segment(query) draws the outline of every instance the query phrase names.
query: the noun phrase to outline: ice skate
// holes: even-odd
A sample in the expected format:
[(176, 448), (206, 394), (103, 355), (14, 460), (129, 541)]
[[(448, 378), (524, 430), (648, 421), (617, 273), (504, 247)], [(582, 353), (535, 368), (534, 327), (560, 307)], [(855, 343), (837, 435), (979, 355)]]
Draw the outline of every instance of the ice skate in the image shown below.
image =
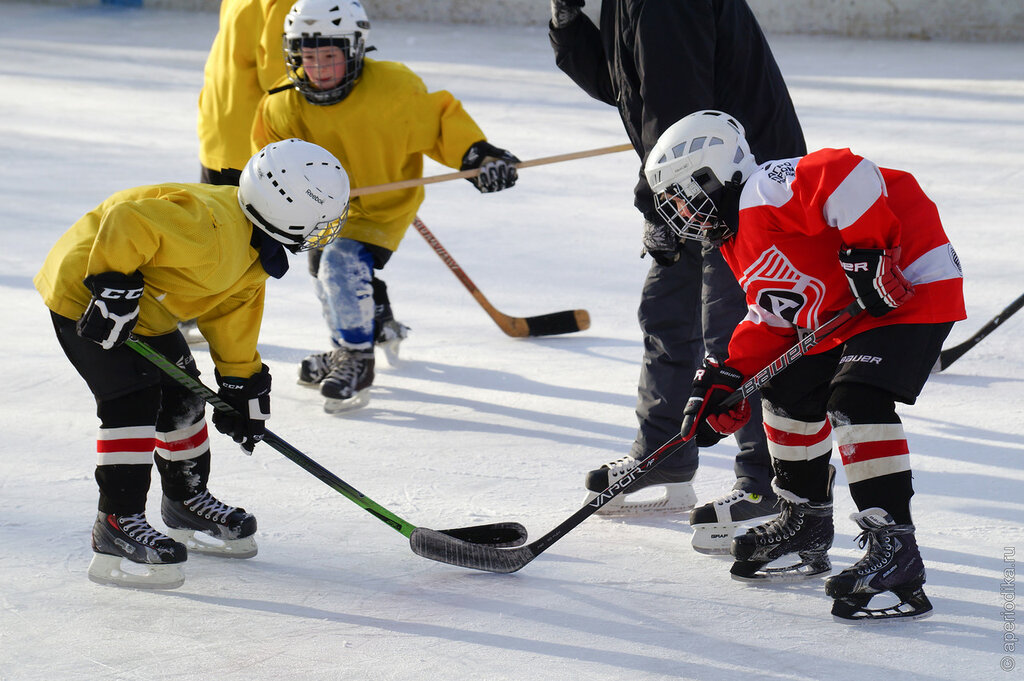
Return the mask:
[(777, 515), (780, 510), (778, 496), (773, 492), (764, 495), (752, 493), (745, 490), (732, 490), (731, 492), (692, 510), (690, 516), (690, 523), (693, 533), (691, 544), (694, 550), (700, 553), (714, 555), (729, 555), (731, 543), (738, 530), (745, 529), (764, 522)]
[[(825, 594), (835, 599), (832, 610), (835, 620), (845, 623), (870, 622), (900, 618), (919, 619), (932, 615), (932, 605), (924, 593), (925, 571), (914, 533), (914, 526), (909, 524), (897, 525), (888, 513), (877, 507), (850, 515), (862, 530), (858, 538), (858, 546), (867, 548), (864, 557), (852, 566), (825, 581)], [(873, 596), (889, 591), (900, 602), (873, 609), (867, 607)]]
[[(628, 488), (628, 492), (620, 493), (599, 509), (596, 514), (606, 516), (634, 516), (658, 513), (683, 513), (693, 508), (697, 500), (691, 481), (681, 481), (656, 467), (644, 475), (639, 481)], [(588, 473), (585, 482), (588, 493), (585, 503), (591, 502), (611, 485), (631, 473), (637, 466), (639, 461), (631, 456), (627, 456), (606, 464)], [(662, 494), (653, 496), (649, 493), (639, 494), (642, 490), (659, 486), (664, 488)]]
[(223, 504), (207, 490), (185, 501), (174, 501), (164, 496), (161, 505), (162, 519), (168, 527), (167, 535), (187, 546), (190, 551), (232, 558), (249, 558), (256, 555), (258, 550), (254, 537), (257, 527), (256, 518), (243, 509)]
[(184, 584), (184, 575), (180, 567), (187, 559), (187, 550), (185, 546), (154, 529), (147, 521), (144, 513), (129, 515), (107, 514), (100, 511), (93, 526), (92, 537), (93, 558), (88, 568), (88, 577), (92, 582), (139, 589), (174, 589)]
[(408, 337), (409, 327), (391, 317), (386, 320), (377, 322), (377, 329), (374, 342), (376, 346), (381, 348), (384, 353), (386, 360), (390, 366), (397, 366), (399, 359), (399, 350), (401, 342)]
[(326, 352), (314, 353), (303, 359), (299, 367), (297, 384), (312, 388), (318, 387), (323, 380), (331, 372), (331, 358), (334, 354), (331, 350)]
[[(828, 573), (831, 569), (828, 552), (834, 537), (832, 493), (835, 471), (834, 467), (829, 466), (828, 487), (828, 501), (813, 503), (773, 484), (779, 499), (781, 511), (777, 517), (737, 536), (732, 540), (731, 553), (736, 560), (729, 571), (735, 580), (759, 583), (797, 581)], [(770, 566), (774, 561), (791, 554), (797, 554), (800, 562), (779, 566)]]
[(327, 413), (340, 413), (354, 410), (365, 406), (369, 400), (369, 391), (374, 379), (374, 352), (372, 348), (367, 350), (357, 350), (338, 348), (331, 359), (332, 368), (321, 384), (321, 394), (326, 398), (324, 408)]
[(207, 341), (198, 328), (196, 320), (189, 320), (178, 323), (178, 329), (182, 334), (189, 345), (206, 345)]

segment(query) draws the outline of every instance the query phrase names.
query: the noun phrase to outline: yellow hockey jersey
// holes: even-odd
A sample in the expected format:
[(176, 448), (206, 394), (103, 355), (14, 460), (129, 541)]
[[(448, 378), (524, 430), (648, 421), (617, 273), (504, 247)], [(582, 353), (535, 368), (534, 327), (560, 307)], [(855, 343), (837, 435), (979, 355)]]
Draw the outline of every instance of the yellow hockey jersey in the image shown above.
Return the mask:
[[(292, 137), (297, 137), (324, 147), (338, 158), (348, 173), (353, 188), (362, 187), (422, 177), (423, 154), (450, 168), (459, 169), (464, 154), (472, 144), (485, 139), (484, 134), (455, 97), (447, 91), (428, 92), (422, 80), (404, 64), (366, 59), (360, 80), (348, 96), (336, 104), (325, 106), (312, 105), (296, 89), (263, 96), (253, 125), (251, 153), (257, 151), (267, 144)], [(348, 220), (340, 236), (396, 250), (424, 198), (423, 187), (356, 197), (352, 200)]]
[(59, 315), (78, 320), (92, 296), (82, 282), (87, 276), (112, 271), (130, 274), (138, 270), (146, 283), (135, 332), (145, 337), (173, 333), (179, 321), (194, 319), (208, 341), (212, 357), (221, 375), (247, 378), (260, 370), (262, 363), (256, 348), (263, 310), (267, 275), (260, 263), (259, 252), (249, 244), (254, 228), (237, 204), (237, 187), (167, 183), (119, 191), (77, 221), (54, 245), (33, 281), (48, 308)]
[(220, 11), (220, 24), (205, 65), (203, 87), (199, 95), (197, 129), (199, 140), (199, 157), (202, 165), (216, 171), (227, 169), (241, 170), (250, 157), (250, 131), (259, 100), (272, 86), (286, 74), (282, 45), (285, 19), (292, 5), (292, 0), (222, 0)]

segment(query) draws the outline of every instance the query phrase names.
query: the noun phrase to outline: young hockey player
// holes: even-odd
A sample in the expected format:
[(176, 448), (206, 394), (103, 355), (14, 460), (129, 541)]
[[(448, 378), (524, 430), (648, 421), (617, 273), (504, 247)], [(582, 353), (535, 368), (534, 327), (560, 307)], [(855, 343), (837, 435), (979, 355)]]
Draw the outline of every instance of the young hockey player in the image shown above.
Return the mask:
[[(324, 149), (295, 138), (266, 146), (243, 167), (239, 187), (168, 183), (119, 191), (81, 218), (57, 241), (33, 282), (50, 310), (59, 344), (95, 396), (100, 423), (95, 474), (99, 489), (99, 512), (92, 531), (93, 558), (87, 573), (92, 581), (144, 588), (173, 588), (181, 585), (188, 548), (239, 559), (257, 554), (255, 516), (219, 501), (208, 489), (211, 456), (203, 399), (170, 378), (123, 343), (133, 331), (189, 374), (200, 375), (177, 323), (193, 317), (208, 340), (221, 398), (240, 411), (236, 416), (214, 411), (213, 423), (250, 453), (265, 431), (264, 421), (269, 417), (270, 374), (256, 350), (268, 275), (279, 279), (288, 268), (286, 253), (324, 246), (337, 236), (347, 216), (349, 181), (339, 162)], [(151, 526), (146, 517), (146, 502), (154, 459), (162, 482), (161, 516), (169, 529), (165, 535)], [(122, 558), (145, 566), (145, 574), (121, 569)]]
[[(755, 164), (740, 123), (721, 111), (700, 111), (684, 118), (664, 132), (644, 168), (660, 213), (681, 237), (716, 244), (745, 291), (749, 312), (730, 338), (727, 357), (707, 357), (694, 379), (682, 426), (683, 434), (710, 443), (735, 430), (750, 414), (745, 401), (727, 411), (720, 405), (727, 396), (798, 340), (801, 330), (814, 329), (856, 299), (865, 311), (770, 381), (762, 390), (765, 424), (782, 511), (777, 517), (732, 539), (733, 577), (753, 581), (810, 577), (831, 570), (827, 552), (833, 542), (832, 497), (834, 469), (829, 462), (835, 438), (858, 513), (853, 514), (866, 554), (858, 563), (825, 581), (825, 592), (835, 599), (832, 612), (839, 619), (854, 620), (925, 616), (932, 608), (922, 588), (926, 575), (915, 538), (910, 508), (913, 493), (908, 445), (894, 402), (914, 404), (954, 322), (965, 317), (961, 269), (933, 204), (908, 172), (881, 168), (846, 149), (823, 149), (803, 156)], [(888, 591), (900, 598), (898, 606), (868, 609), (872, 595)], [(775, 568), (767, 564), (794, 552), (801, 558), (798, 564)]]
[[(356, 1), (338, 3), (333, 0), (301, 0), (294, 5), (284, 24), (284, 48), (289, 80), (295, 86), (263, 97), (253, 127), (254, 147), (295, 135), (324, 146), (342, 160), (356, 188), (421, 177), (424, 155), (452, 168), (480, 169), (480, 175), (470, 179), (482, 193), (511, 188), (517, 180), (515, 155), (486, 143), (483, 133), (454, 97), (446, 91), (428, 92), (419, 77), (401, 63), (365, 59), (370, 25), (363, 7)], [(424, 197), (423, 187), (368, 195), (353, 199), (350, 218), (341, 237), (321, 252), (311, 252), (311, 271), (329, 330), (332, 350), (307, 357), (299, 368), (299, 383), (320, 388), (328, 412), (351, 410), (366, 405), (374, 378), (374, 338), (381, 330), (374, 320), (374, 291), (381, 288), (373, 272), (383, 268), (399, 244)]]
[[(689, 394), (688, 385), (705, 352), (723, 353), (733, 330), (746, 313), (742, 292), (717, 250), (679, 240), (655, 210), (651, 191), (642, 173), (642, 163), (664, 130), (688, 113), (709, 108), (729, 110), (747, 126), (753, 151), (764, 158), (792, 157), (807, 153), (801, 127), (785, 82), (768, 43), (745, 0), (668, 2), (637, 0), (602, 0), (597, 27), (581, 10), (585, 0), (551, 0), (552, 19), (549, 34), (557, 65), (592, 97), (616, 107), (641, 162), (634, 204), (643, 216), (643, 247), (653, 259), (642, 291), (638, 317), (645, 342), (639, 380), (636, 413), (639, 426), (629, 455), (589, 472), (585, 482), (591, 498), (634, 469), (638, 463), (677, 433), (678, 420)], [(749, 526), (777, 513), (776, 497), (771, 488), (771, 463), (757, 405), (750, 423), (736, 433), (735, 484), (731, 492), (691, 510), (692, 546), (702, 553), (728, 553), (730, 539), (740, 526)], [(698, 443), (687, 443), (635, 486), (662, 486), (666, 492), (659, 497), (626, 493), (602, 508), (602, 514), (629, 515), (653, 511), (689, 512), (697, 500), (692, 481), (698, 466)]]

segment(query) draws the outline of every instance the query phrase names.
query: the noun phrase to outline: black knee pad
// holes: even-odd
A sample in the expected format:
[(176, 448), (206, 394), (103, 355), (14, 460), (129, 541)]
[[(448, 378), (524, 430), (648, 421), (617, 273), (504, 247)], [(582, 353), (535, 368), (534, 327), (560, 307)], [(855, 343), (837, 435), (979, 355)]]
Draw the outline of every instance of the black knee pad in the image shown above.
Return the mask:
[(895, 410), (895, 396), (886, 390), (867, 384), (848, 382), (833, 385), (827, 404), (827, 411), (833, 426), (845, 424), (879, 424), (900, 422)]

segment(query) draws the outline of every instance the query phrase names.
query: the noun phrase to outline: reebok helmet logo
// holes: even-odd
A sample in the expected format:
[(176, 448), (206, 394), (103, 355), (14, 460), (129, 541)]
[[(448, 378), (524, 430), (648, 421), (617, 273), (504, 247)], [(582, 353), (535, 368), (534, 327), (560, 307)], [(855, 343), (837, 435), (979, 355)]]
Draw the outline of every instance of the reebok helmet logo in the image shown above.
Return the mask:
[(313, 193), (308, 187), (305, 192), (308, 196), (318, 203), (322, 205), (324, 204), (324, 200), (318, 196)]

